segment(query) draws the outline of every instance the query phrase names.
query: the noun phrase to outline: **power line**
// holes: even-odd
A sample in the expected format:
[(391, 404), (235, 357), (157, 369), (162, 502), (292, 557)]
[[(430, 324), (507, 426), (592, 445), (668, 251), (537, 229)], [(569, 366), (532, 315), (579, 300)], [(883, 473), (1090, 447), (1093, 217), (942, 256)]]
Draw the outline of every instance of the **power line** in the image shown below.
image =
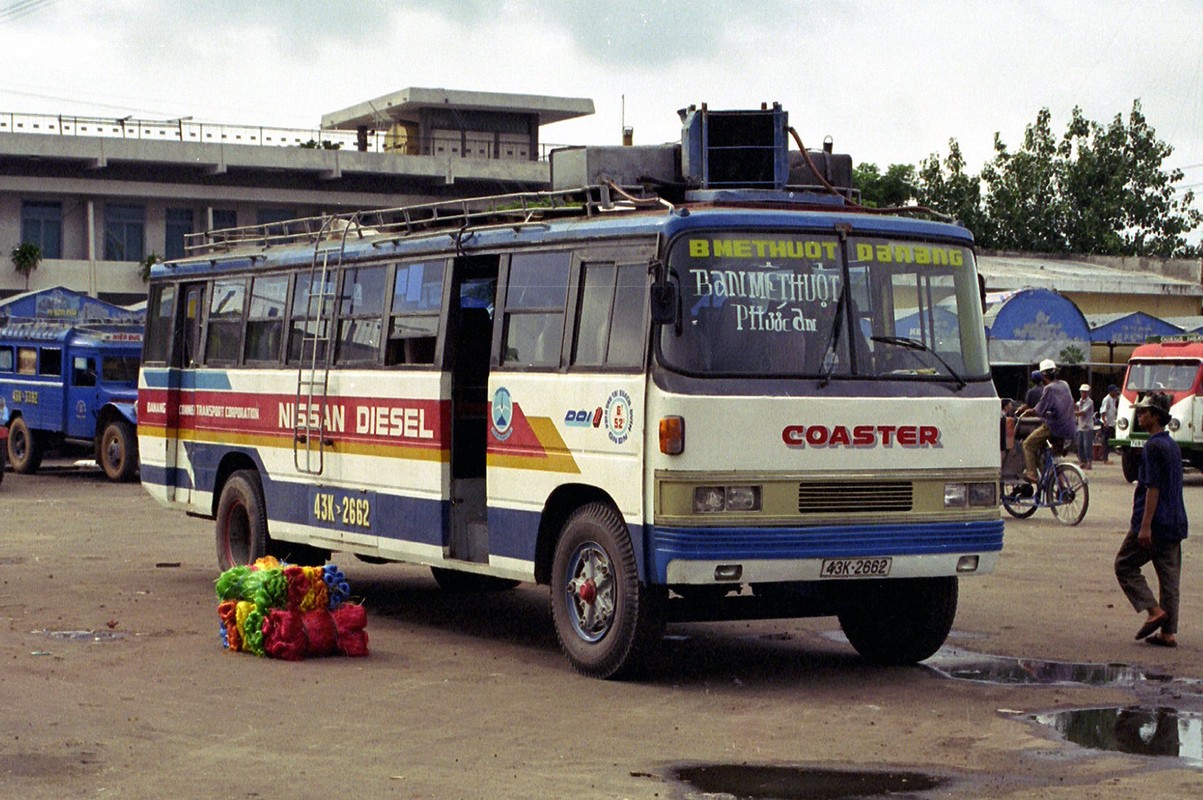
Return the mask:
[(52, 4), (58, 0), (18, 0), (5, 7), (0, 9), (0, 23), (18, 19), (33, 13), (48, 5)]

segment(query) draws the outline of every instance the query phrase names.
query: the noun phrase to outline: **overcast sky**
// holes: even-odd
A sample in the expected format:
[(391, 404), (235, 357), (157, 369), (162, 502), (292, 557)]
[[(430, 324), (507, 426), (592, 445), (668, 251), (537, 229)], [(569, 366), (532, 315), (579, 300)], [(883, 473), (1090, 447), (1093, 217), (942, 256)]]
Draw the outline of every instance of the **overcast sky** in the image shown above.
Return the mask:
[(411, 86), (592, 98), (596, 115), (543, 128), (544, 143), (619, 143), (624, 116), (638, 144), (679, 140), (678, 108), (705, 102), (713, 109), (741, 109), (779, 101), (808, 146), (819, 146), (826, 135), (856, 162), (915, 164), (932, 153), (947, 154), (949, 138), (957, 138), (974, 173), (991, 158), (995, 132), (1015, 150), (1042, 106), (1051, 109), (1055, 134), (1063, 134), (1075, 104), (1091, 119), (1106, 123), (1139, 100), (1158, 137), (1176, 148), (1169, 164), (1185, 171), (1183, 184), (1203, 189), (1203, 0), (1037, 0), (1013, 3), (948, 0), (859, 2), (782, 0), (646, 0), (640, 3), (599, 0), (322, 0), (0, 0), (0, 111), (161, 119), (191, 116), (197, 121), (316, 129), (323, 114)]

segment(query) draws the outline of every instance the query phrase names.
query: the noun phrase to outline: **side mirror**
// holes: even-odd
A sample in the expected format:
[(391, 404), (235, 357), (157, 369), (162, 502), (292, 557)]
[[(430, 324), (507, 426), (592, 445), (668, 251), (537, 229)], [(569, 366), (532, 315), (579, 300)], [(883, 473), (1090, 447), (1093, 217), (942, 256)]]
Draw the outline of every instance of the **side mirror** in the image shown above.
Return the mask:
[(653, 324), (663, 325), (675, 323), (678, 315), (678, 295), (676, 286), (668, 282), (658, 281), (652, 284), (650, 291), (650, 301), (652, 320)]

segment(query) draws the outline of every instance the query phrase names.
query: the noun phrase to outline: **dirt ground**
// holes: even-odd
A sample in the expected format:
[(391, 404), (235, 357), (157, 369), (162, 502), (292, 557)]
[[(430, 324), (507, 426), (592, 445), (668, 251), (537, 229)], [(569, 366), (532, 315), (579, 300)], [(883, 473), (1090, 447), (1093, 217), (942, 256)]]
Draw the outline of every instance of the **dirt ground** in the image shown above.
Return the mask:
[[(1088, 750), (1060, 740), (1022, 715), (1055, 709), (1141, 704), (1203, 712), (1203, 686), (1181, 681), (1125, 686), (1017, 685), (952, 679), (929, 667), (877, 668), (862, 663), (830, 619), (674, 625), (649, 676), (637, 682), (602, 682), (576, 676), (557, 649), (546, 587), (525, 586), (503, 595), (457, 596), (442, 593), (422, 567), (363, 564), (343, 553), (334, 556), (368, 610), (371, 656), (289, 663), (222, 651), (213, 585), (217, 573), (211, 524), (159, 508), (137, 484), (111, 485), (96, 471), (50, 469), (36, 476), (6, 475), (0, 494), (0, 796), (30, 798), (352, 798), (730, 798), (677, 780), (678, 769), (702, 765), (921, 773), (943, 783), (911, 797), (1070, 798), (1197, 797), (1203, 789), (1203, 770), (1181, 760)], [(1028, 521), (1008, 521), (1005, 550), (995, 575), (962, 580), (960, 607), (950, 647), (1014, 658), (1137, 665), (1166, 677), (1203, 679), (1203, 475), (1188, 474), (1186, 503), (1198, 532), (1185, 544), (1181, 647), (1165, 651), (1132, 641), (1141, 618), (1127, 605), (1111, 574), (1111, 562), (1130, 508), (1130, 491), (1115, 462), (1091, 472), (1091, 509), (1080, 528), (1063, 528), (1044, 510)], [(802, 797), (783, 790), (755, 797)]]

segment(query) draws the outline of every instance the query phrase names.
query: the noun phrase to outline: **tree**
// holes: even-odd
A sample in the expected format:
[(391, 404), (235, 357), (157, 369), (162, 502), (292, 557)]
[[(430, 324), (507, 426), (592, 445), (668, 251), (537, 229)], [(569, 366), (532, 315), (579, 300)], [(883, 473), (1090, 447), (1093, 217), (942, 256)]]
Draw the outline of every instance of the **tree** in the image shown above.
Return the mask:
[(1040, 110), (1036, 122), (1026, 128), (1022, 148), (1013, 153), (996, 133), (994, 160), (983, 168), (981, 177), (988, 189), (983, 208), (993, 228), (993, 247), (1042, 252), (1168, 257), (1188, 255), (1198, 250), (1186, 244), (1185, 235), (1203, 223), (1203, 215), (1194, 206), (1194, 192), (1187, 191), (1177, 198), (1175, 184), (1183, 179), (1182, 170), (1164, 170), (1163, 163), (1174, 151), (1170, 145), (1157, 139), (1136, 99), (1126, 122), (1119, 113), (1107, 127), (1087, 119), (1076, 106), (1066, 132), (1058, 141), (1052, 133), (1048, 108)]
[(981, 200), (981, 181), (979, 177), (965, 172), (965, 163), (958, 142), (955, 138), (949, 140), (949, 154), (942, 162), (937, 154), (933, 154), (919, 164), (916, 186), (916, 198), (919, 205), (948, 215), (961, 222), (973, 232), (979, 245), (992, 246), (990, 242), (993, 237), (991, 222), (983, 212)]
[(889, 166), (886, 173), (882, 175), (877, 165), (872, 163), (862, 163), (853, 169), (853, 186), (861, 192), (861, 205), (876, 208), (890, 208), (904, 205), (915, 197), (915, 169), (912, 165), (894, 164)]
[(26, 292), (29, 288), (29, 280), (31, 273), (37, 269), (42, 257), (40, 246), (26, 241), (11, 251), (11, 260), (16, 271), (24, 277)]

